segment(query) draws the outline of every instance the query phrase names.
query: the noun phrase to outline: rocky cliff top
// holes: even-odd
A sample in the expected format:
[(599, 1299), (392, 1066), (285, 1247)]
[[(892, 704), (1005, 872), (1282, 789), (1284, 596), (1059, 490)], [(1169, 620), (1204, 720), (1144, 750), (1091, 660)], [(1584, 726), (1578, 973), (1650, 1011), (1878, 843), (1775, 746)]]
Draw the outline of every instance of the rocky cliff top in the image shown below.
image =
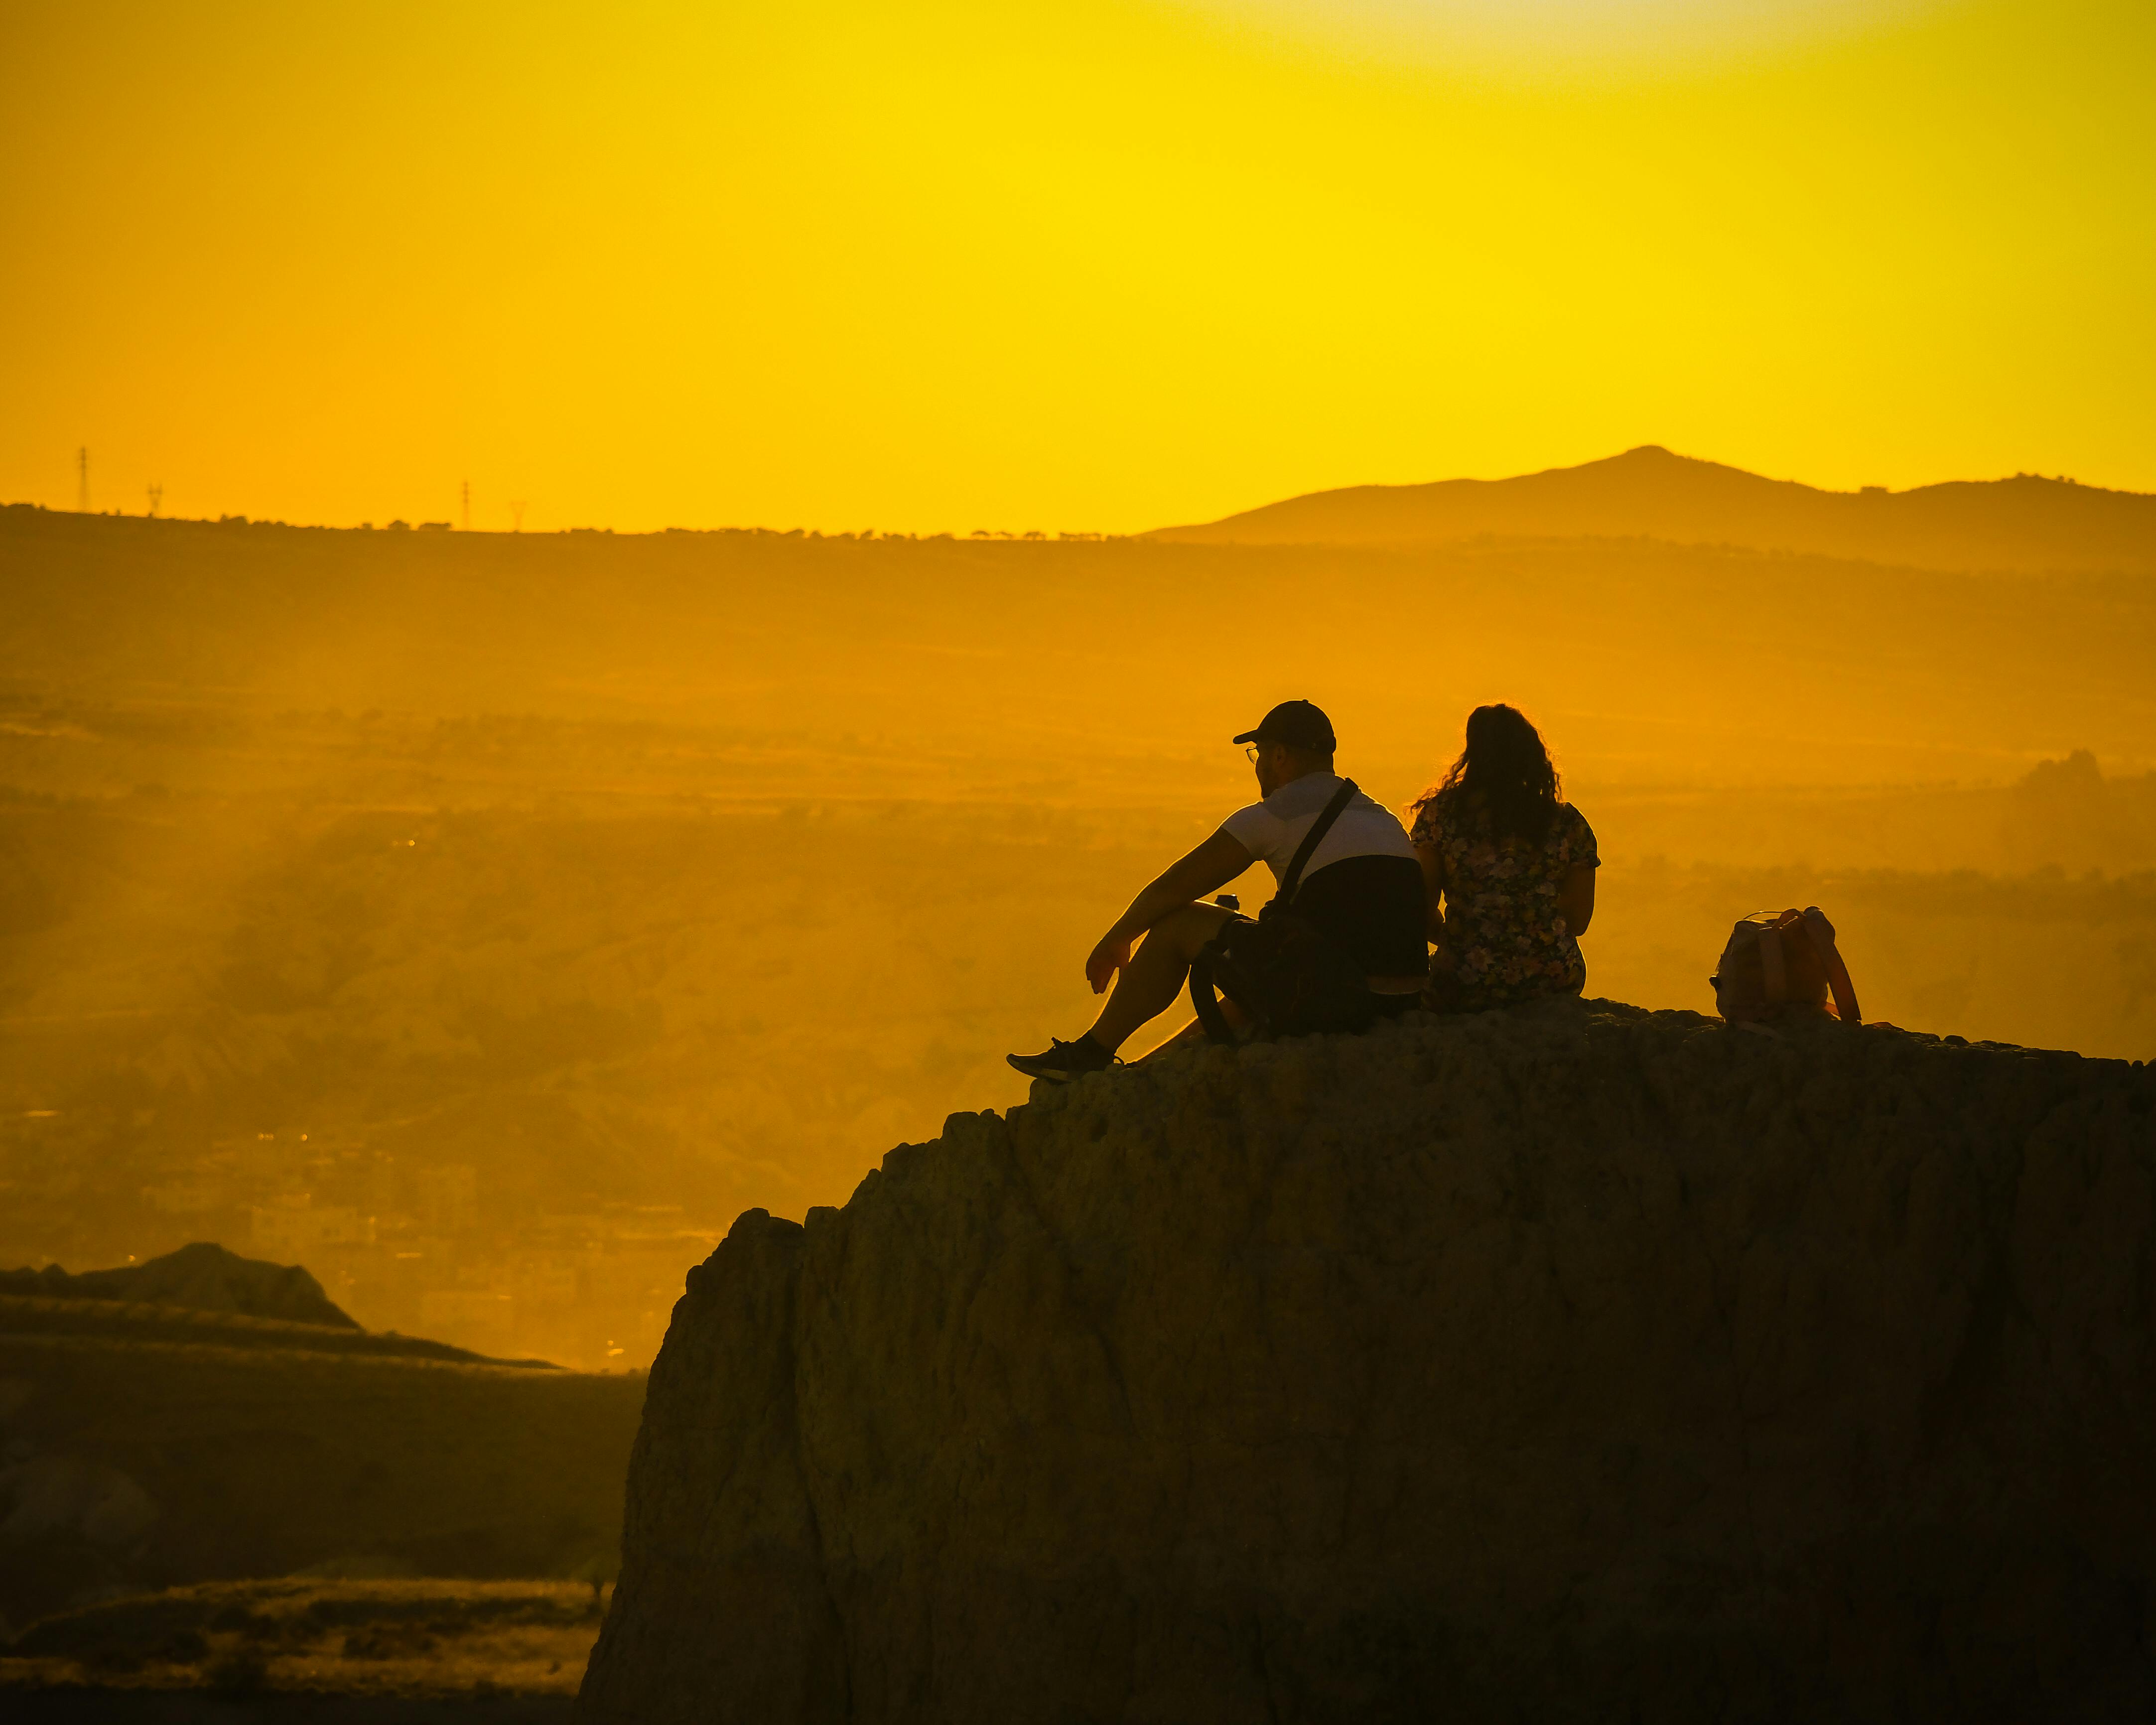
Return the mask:
[(584, 1721), (1658, 1718), (2147, 1717), (2156, 1518), (2147, 1457), (2156, 1420), (2156, 1072), (2122, 1063), (1830, 1024), (1774, 1038), (1604, 1003), (1567, 1004), (1232, 1050), (1205, 1049), (1051, 1090), (1007, 1116), (953, 1116), (938, 1141), (894, 1150), (843, 1209), (811, 1211), (803, 1227), (750, 1211), (690, 1281), (652, 1375), (631, 1472), (621, 1582), (578, 1704)]

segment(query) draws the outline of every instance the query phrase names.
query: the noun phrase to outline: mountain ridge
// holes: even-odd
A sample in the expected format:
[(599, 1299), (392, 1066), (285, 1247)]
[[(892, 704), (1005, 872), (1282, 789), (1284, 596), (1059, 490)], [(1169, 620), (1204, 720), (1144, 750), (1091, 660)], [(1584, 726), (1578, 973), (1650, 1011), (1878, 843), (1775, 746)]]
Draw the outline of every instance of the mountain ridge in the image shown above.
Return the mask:
[(1166, 544), (1434, 545), (1482, 537), (1636, 537), (1835, 556), (1941, 570), (2029, 572), (2156, 572), (2156, 496), (2025, 474), (1994, 480), (1953, 480), (1897, 491), (1875, 486), (1845, 493), (1758, 475), (1648, 444), (1597, 461), (1492, 480), (1454, 479), (1409, 485), (1358, 485), (1304, 494), (1204, 523), (1164, 527), (1144, 536)]

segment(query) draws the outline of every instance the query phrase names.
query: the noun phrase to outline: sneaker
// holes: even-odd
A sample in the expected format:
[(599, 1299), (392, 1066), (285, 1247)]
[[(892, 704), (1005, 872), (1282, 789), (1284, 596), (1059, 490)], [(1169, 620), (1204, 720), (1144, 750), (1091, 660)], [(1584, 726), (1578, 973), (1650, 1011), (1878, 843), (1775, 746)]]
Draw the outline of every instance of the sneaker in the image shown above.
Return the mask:
[(1010, 1065), (1030, 1077), (1065, 1083), (1120, 1063), (1087, 1036), (1069, 1042), (1054, 1039), (1046, 1052), (1030, 1055), (1011, 1055), (1006, 1057)]

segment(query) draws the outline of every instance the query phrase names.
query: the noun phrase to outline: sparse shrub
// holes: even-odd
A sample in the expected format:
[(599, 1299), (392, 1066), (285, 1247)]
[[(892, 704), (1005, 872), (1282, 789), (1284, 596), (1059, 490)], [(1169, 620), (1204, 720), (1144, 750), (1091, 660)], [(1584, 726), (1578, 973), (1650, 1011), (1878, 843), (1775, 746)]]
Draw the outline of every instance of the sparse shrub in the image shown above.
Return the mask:
[(346, 1635), (341, 1650), (344, 1658), (357, 1660), (385, 1660), (424, 1656), (434, 1653), (439, 1645), (434, 1636), (415, 1625), (376, 1625), (355, 1630)]
[(182, 1630), (171, 1635), (152, 1656), (157, 1659), (172, 1664), (190, 1666), (198, 1664), (208, 1658), (211, 1651), (209, 1644), (203, 1634), (194, 1630)]
[(243, 1699), (259, 1694), (266, 1686), (269, 1675), (267, 1662), (250, 1648), (240, 1647), (227, 1652), (211, 1663), (205, 1673), (208, 1686), (213, 1693), (226, 1699)]

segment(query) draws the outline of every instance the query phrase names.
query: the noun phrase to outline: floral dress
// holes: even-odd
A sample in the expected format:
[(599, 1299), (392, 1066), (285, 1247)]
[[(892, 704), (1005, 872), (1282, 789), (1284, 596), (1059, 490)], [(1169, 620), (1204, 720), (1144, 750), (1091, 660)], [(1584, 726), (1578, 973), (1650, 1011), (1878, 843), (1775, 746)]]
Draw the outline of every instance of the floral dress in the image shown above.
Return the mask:
[(1441, 860), (1445, 900), (1445, 945), (1432, 959), (1431, 1004), (1441, 1009), (1475, 1010), (1584, 990), (1587, 969), (1578, 943), (1557, 906), (1559, 891), (1568, 872), (1578, 864), (1599, 867), (1596, 840), (1586, 819), (1570, 804), (1558, 803), (1548, 834), (1540, 843), (1514, 836), (1496, 838), (1487, 811), (1455, 793), (1441, 795), (1419, 809), (1409, 836), (1414, 845), (1434, 849)]

